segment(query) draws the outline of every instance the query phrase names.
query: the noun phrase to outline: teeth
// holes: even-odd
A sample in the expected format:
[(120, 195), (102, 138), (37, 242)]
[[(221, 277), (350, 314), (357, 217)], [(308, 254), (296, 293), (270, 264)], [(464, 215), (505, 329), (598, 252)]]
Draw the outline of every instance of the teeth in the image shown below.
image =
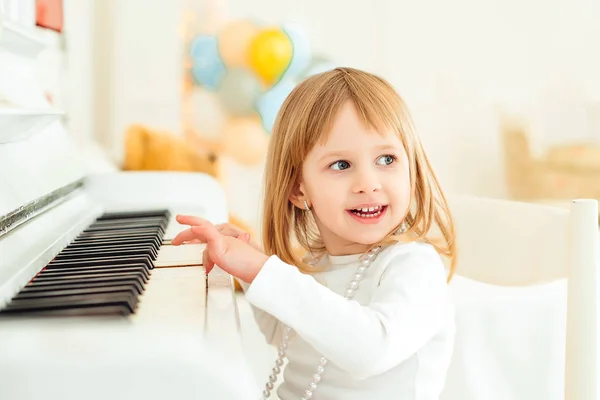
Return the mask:
[(366, 218), (372, 218), (377, 217), (382, 214), (381, 213), (383, 208), (382, 206), (375, 206), (377, 207), (361, 208), (360, 208), (352, 210), (353, 213), (361, 217)]
[(357, 209), (358, 211), (367, 212), (379, 211), (381, 208), (381, 206), (375, 206), (377, 207), (361, 208)]

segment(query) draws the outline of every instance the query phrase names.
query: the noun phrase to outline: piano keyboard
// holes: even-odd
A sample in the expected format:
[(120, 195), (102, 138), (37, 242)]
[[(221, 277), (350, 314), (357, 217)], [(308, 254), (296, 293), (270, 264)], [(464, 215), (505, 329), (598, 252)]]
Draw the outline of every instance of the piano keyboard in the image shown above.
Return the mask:
[(112, 212), (101, 215), (88, 228), (83, 231), (51, 261), (0, 311), (0, 315), (19, 315), (74, 316), (114, 315), (125, 316), (135, 313), (141, 296), (148, 281), (169, 223), (170, 214), (168, 210), (154, 210), (130, 212)]

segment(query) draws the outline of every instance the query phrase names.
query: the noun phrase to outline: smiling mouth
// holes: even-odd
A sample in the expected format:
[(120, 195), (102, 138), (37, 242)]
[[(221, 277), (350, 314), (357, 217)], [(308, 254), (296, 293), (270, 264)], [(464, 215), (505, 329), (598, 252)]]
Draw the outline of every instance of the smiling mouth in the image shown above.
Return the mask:
[(365, 208), (352, 209), (348, 210), (351, 213), (362, 218), (376, 218), (382, 214), (386, 209), (387, 205), (377, 206)]

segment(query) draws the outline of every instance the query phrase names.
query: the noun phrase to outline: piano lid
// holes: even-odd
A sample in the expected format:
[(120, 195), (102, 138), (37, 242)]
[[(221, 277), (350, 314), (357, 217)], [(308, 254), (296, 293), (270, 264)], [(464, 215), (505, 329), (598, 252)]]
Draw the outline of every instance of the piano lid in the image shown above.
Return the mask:
[(14, 227), (17, 217), (27, 214), (31, 215), (32, 207), (42, 208), (39, 204), (47, 201), (50, 194), (56, 195), (77, 185), (86, 175), (85, 163), (78, 153), (77, 148), (70, 139), (60, 120), (63, 113), (51, 106), (45, 96), (37, 75), (36, 55), (46, 46), (52, 44), (53, 35), (45, 35), (45, 30), (21, 27), (13, 22), (0, 22), (0, 80), (0, 236), (7, 231), (7, 226)]

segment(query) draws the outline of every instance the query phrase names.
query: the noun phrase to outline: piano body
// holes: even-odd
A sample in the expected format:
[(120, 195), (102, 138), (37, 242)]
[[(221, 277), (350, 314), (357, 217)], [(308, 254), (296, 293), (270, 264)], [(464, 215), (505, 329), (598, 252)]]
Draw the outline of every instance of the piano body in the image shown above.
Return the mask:
[(217, 268), (207, 278), (201, 263), (202, 245), (170, 246), (169, 240), (185, 228), (174, 221), (175, 214), (186, 213), (201, 216), (215, 223), (226, 222), (228, 214), (224, 192), (216, 180), (207, 175), (194, 173), (140, 172), (89, 173), (85, 163), (63, 126), (60, 113), (50, 108), (35, 78), (35, 57), (44, 48), (42, 35), (11, 23), (0, 21), (0, 214), (0, 399), (165, 399), (242, 399), (258, 397), (260, 390), (254, 384), (244, 358), (240, 325), (232, 277)]

